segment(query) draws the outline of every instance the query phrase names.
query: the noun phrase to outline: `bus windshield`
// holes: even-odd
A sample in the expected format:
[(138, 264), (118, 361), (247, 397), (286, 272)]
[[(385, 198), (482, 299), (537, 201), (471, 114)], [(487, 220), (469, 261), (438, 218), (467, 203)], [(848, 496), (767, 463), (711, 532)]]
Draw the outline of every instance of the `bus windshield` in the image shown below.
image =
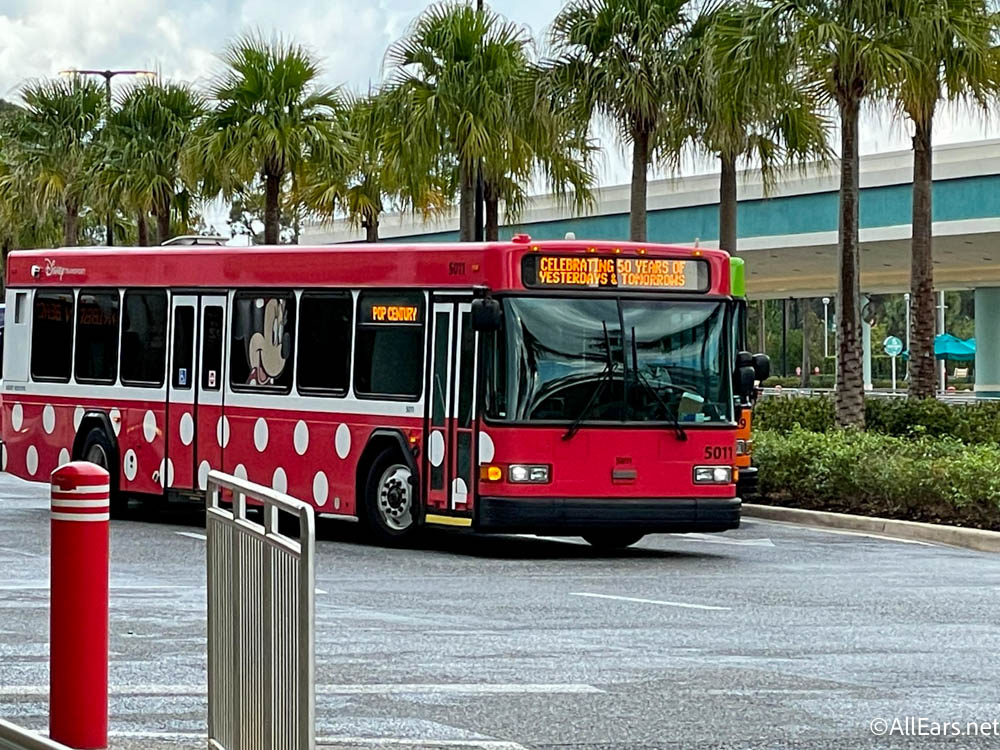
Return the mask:
[(717, 301), (661, 301), (644, 299), (524, 297), (504, 299), (504, 323), (487, 350), (487, 416), (490, 420), (513, 422), (538, 421), (573, 422), (582, 418), (584, 422), (633, 422), (730, 423), (733, 418), (733, 398), (724, 345), (727, 315), (725, 303)]

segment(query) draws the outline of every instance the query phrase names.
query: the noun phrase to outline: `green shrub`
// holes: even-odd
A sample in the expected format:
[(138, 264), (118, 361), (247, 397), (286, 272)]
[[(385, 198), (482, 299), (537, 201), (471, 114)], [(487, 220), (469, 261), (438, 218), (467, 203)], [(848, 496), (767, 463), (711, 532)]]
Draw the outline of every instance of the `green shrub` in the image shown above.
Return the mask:
[[(950, 405), (935, 399), (899, 399), (867, 398), (866, 403), (866, 427), (869, 432), (901, 437), (951, 437), (965, 443), (1000, 445), (1000, 402), (988, 401), (983, 403)], [(754, 424), (761, 429), (789, 432), (796, 425), (813, 432), (827, 432), (835, 427), (833, 398), (829, 396), (771, 396), (760, 400), (754, 410)]]
[(796, 427), (785, 433), (764, 429), (755, 434), (755, 462), (759, 468), (760, 492), (762, 500), (789, 506), (1000, 530), (1000, 460), (1000, 448), (990, 444), (967, 445), (954, 438), (907, 438), (850, 430), (815, 432)]

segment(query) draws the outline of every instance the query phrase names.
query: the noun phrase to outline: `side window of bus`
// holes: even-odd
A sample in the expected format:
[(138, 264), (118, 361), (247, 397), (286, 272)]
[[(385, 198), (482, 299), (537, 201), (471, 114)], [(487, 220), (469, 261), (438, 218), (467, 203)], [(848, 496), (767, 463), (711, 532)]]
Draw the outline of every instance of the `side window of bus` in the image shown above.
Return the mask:
[(291, 292), (240, 292), (235, 295), (230, 355), (230, 382), (234, 390), (289, 393), (292, 381), (292, 363), (295, 322), (295, 298)]
[(356, 393), (362, 396), (414, 400), (418, 399), (422, 391), (423, 361), (425, 344), (424, 335), (424, 298), (422, 293), (400, 292), (396, 293), (364, 293), (359, 296), (355, 350), (354, 380)]
[(167, 296), (165, 291), (139, 291), (127, 290), (124, 295), (120, 368), (122, 384), (131, 386), (158, 387), (163, 386), (166, 356)]
[(339, 395), (345, 395), (349, 389), (353, 319), (353, 301), (350, 293), (304, 292), (300, 298), (298, 351), (297, 356), (297, 388), (300, 392)]
[(119, 292), (115, 290), (100, 291), (80, 291), (77, 300), (75, 367), (76, 381), (105, 384), (112, 384), (117, 380), (119, 331)]
[(72, 367), (73, 325), (74, 300), (72, 290), (47, 290), (36, 292), (34, 300), (31, 345), (31, 374), (33, 379), (65, 382), (69, 381)]

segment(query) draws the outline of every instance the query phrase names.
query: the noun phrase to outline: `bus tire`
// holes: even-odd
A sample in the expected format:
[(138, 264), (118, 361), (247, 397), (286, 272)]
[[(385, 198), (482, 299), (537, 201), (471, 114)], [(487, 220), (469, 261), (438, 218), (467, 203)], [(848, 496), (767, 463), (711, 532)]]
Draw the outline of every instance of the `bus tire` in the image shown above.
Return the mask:
[(387, 448), (376, 456), (369, 467), (364, 487), (361, 520), (374, 541), (384, 546), (397, 546), (406, 543), (416, 535), (418, 527), (418, 496), (412, 471), (397, 449)]
[(583, 537), (590, 545), (597, 549), (604, 550), (613, 550), (626, 548), (640, 541), (645, 535), (639, 532), (621, 531), (609, 531), (605, 532), (596, 532), (589, 534), (585, 534)]
[(93, 427), (85, 436), (80, 453), (80, 460), (91, 462), (107, 470), (109, 474), (110, 498), (110, 512), (112, 517), (122, 517), (127, 509), (127, 499), (119, 490), (118, 458), (116, 448), (104, 429), (100, 427)]

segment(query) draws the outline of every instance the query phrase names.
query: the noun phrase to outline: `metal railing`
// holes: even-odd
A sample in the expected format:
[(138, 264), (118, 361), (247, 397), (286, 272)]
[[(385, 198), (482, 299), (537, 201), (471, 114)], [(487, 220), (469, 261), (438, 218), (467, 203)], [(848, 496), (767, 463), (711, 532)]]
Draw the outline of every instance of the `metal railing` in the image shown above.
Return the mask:
[(70, 750), (63, 745), (37, 734), (21, 728), (0, 718), (0, 750)]
[[(812, 396), (833, 396), (835, 392), (834, 388), (766, 387), (762, 389), (763, 396), (776, 398), (785, 397)], [(937, 393), (936, 398), (945, 403), (954, 405), (980, 403), (986, 400), (969, 391)], [(900, 388), (895, 391), (885, 389), (866, 391), (866, 398), (893, 399), (902, 399), (907, 397), (906, 388)]]
[[(216, 471), (209, 472), (206, 504), (208, 624), (208, 737), (210, 750), (311, 750), (314, 746), (314, 563), (315, 527), (312, 507), (283, 493)], [(298, 518), (298, 538), (279, 533), (279, 516)], [(247, 498), (261, 503), (262, 524), (248, 518)], [(221, 507), (223, 490), (232, 492), (232, 511)]]

